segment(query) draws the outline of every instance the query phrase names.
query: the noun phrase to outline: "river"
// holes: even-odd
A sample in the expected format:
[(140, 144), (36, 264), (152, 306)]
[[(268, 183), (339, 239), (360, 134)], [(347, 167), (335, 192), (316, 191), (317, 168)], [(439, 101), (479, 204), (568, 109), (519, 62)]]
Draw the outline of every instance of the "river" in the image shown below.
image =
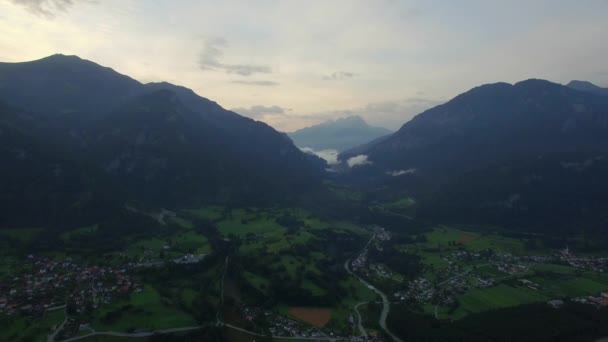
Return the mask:
[[(386, 324), (386, 320), (390, 311), (390, 303), (386, 294), (365, 280), (360, 277), (350, 269), (350, 264), (351, 258), (345, 262), (344, 266), (347, 272), (358, 279), (359, 281), (370, 289), (377, 293), (382, 299), (383, 308), (379, 318), (379, 325), (394, 341), (398, 342), (402, 342), (402, 340), (391, 332), (388, 328)], [(358, 311), (358, 306), (364, 303), (359, 303), (355, 308), (355, 310), (359, 319), (358, 325), (361, 332), (364, 332), (365, 330), (362, 325), (361, 317)], [(375, 238), (375, 233), (363, 249), (359, 255), (367, 250), (368, 246)]]

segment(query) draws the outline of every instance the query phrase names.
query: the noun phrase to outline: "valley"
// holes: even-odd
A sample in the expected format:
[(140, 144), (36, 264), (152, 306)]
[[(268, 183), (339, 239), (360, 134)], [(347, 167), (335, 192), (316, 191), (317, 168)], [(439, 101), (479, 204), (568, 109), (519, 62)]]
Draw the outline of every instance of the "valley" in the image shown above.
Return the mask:
[[(187, 88), (164, 82), (142, 83), (113, 70), (75, 56), (55, 55), (31, 62), (0, 64), (0, 289), (0, 341), (272, 341), (485, 341), (591, 340), (608, 336), (608, 181), (608, 99), (602, 89), (583, 82), (564, 85), (538, 79), (481, 85), (417, 115), (394, 132), (368, 125), (361, 116), (351, 115), (286, 134), (264, 123), (229, 110)], [(288, 112), (277, 106), (255, 106), (245, 112), (269, 110), (282, 117)]]
[[(39, 255), (28, 253), (26, 245), (36, 242), (40, 229), (32, 229), (30, 235), (5, 254), (1, 276), (3, 280), (1, 291), (3, 324), (21, 324), (32, 328), (3, 330), (3, 339), (43, 338), (52, 333), (47, 341), (94, 340), (100, 336), (117, 339), (218, 329), (219, 333), (233, 330), (245, 335), (276, 338), (336, 340), (403, 340), (392, 332), (389, 318), (394, 311), (406, 310), (413, 314), (429, 316), (441, 321), (457, 321), (473, 314), (537, 303), (559, 308), (567, 302), (581, 303), (598, 310), (608, 304), (608, 257), (601, 253), (577, 253), (579, 242), (573, 240), (562, 249), (544, 248), (540, 236), (534, 241), (510, 237), (504, 233), (441, 225), (423, 229), (420, 233), (406, 236), (378, 225), (363, 226), (346, 221), (326, 221), (301, 208), (235, 208), (209, 206), (179, 211), (158, 225), (154, 234), (122, 236), (121, 248), (98, 255), (79, 248), (71, 251), (71, 244), (96, 239), (98, 224), (71, 230), (58, 237), (65, 247)], [(407, 212), (414, 201), (402, 200), (381, 205), (383, 212)], [(401, 270), (392, 269), (390, 255), (402, 252), (400, 260), (412, 259), (412, 265)], [(318, 251), (331, 246), (334, 239), (342, 242), (332, 255)], [(0, 230), (8, 238), (11, 230)], [(382, 310), (371, 310), (377, 304)]]

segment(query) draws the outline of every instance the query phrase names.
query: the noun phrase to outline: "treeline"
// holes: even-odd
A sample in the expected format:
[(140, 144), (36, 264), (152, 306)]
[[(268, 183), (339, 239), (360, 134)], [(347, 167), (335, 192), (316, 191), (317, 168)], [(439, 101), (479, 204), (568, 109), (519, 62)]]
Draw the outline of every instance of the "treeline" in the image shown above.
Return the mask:
[(484, 341), (591, 341), (608, 335), (608, 309), (597, 309), (592, 306), (573, 303), (568, 303), (560, 309), (554, 309), (544, 303), (532, 304), (469, 315), (461, 320), (451, 321), (441, 321), (427, 315), (416, 314), (408, 307), (401, 305), (392, 305), (387, 324), (391, 331), (407, 341)]
[(575, 234), (585, 236), (591, 240), (599, 240), (608, 241), (608, 232), (605, 228), (608, 223), (608, 181), (605, 176), (608, 172), (608, 160), (591, 155), (572, 155), (547, 156), (537, 159), (492, 166), (464, 174), (444, 185), (434, 194), (419, 202), (418, 214), (420, 218), (435, 221), (499, 226), (523, 232), (530, 232), (564, 238), (570, 237)]

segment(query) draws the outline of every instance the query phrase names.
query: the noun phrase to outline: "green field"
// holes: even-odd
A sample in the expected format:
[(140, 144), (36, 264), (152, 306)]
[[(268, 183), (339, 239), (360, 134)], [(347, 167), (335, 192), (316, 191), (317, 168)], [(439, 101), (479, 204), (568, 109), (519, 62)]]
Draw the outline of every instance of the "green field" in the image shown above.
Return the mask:
[(4, 236), (23, 242), (31, 241), (33, 239), (40, 233), (43, 231), (43, 228), (13, 228), (9, 229), (0, 229), (0, 236)]
[[(425, 234), (426, 242), (405, 245), (401, 246), (406, 250), (413, 250), (421, 252), (429, 251), (432, 254), (438, 254), (442, 252), (447, 252), (463, 248), (472, 251), (479, 251), (491, 249), (497, 252), (509, 252), (517, 255), (526, 252), (524, 244), (521, 240), (506, 237), (496, 234), (481, 234), (462, 230), (444, 226), (440, 226)], [(441, 264), (441, 261), (427, 254), (430, 263)]]
[(406, 197), (384, 205), (385, 207), (390, 208), (404, 209), (410, 207), (415, 204), (416, 204), (416, 202), (413, 198), (407, 197)]
[(198, 254), (207, 254), (211, 252), (211, 247), (208, 240), (204, 235), (196, 233), (192, 231), (185, 231), (177, 234), (171, 237), (173, 245), (172, 247), (184, 252)]
[(194, 224), (190, 221), (186, 219), (178, 217), (175, 217), (170, 220), (175, 223), (182, 228), (189, 229), (190, 229), (194, 228)]
[(453, 318), (459, 318), (471, 313), (475, 313), (483, 311), (501, 308), (511, 307), (519, 305), (548, 300), (549, 298), (544, 295), (540, 292), (527, 288), (518, 286), (516, 287), (501, 284), (495, 287), (484, 289), (472, 289), (468, 291), (462, 296), (457, 299), (460, 305), (453, 315)]
[(160, 294), (151, 286), (145, 286), (145, 290), (140, 293), (132, 294), (129, 300), (118, 301), (109, 305), (103, 306), (97, 315), (93, 324), (96, 331), (114, 331), (125, 332), (135, 329), (142, 329), (153, 330), (180, 327), (184, 327), (196, 325), (196, 323), (191, 316), (177, 309), (169, 302), (165, 299), (161, 298)]
[(0, 321), (0, 341), (46, 341), (47, 335), (63, 322), (65, 315), (63, 310), (59, 310), (46, 313), (45, 316), (39, 319), (17, 318), (9, 318), (4, 321)]
[[(485, 263), (483, 267), (474, 268), (472, 275), (468, 276), (467, 282), (473, 285), (477, 284), (476, 275), (498, 281), (499, 285), (489, 288), (470, 287), (466, 293), (456, 298), (460, 305), (454, 310), (450, 310), (446, 307), (438, 307), (439, 318), (459, 319), (469, 314), (560, 298), (570, 298), (580, 296), (596, 295), (600, 292), (608, 290), (608, 276), (589, 272), (581, 275), (574, 267), (557, 264), (530, 264), (528, 270), (511, 275), (502, 272), (485, 261), (461, 261), (456, 264), (464, 269)], [(472, 252), (484, 251), (490, 249), (496, 252), (503, 252), (515, 255), (537, 255), (547, 254), (551, 251), (543, 250), (527, 251), (523, 241), (494, 234), (483, 234), (465, 231), (450, 227), (440, 226), (425, 234), (426, 242), (400, 245), (401, 249), (416, 253), (421, 256), (423, 263), (428, 266), (423, 276), (430, 280), (436, 279), (437, 271), (448, 266), (445, 257), (458, 250), (466, 250)], [(521, 285), (517, 279), (528, 279), (539, 286), (537, 290)], [(434, 315), (435, 306), (427, 303), (422, 309), (428, 314)]]
[(98, 225), (90, 225), (92, 226), (87, 226), (75, 229), (64, 233), (60, 235), (60, 238), (65, 241), (73, 239), (79, 237), (86, 237), (91, 235), (98, 231)]
[(183, 211), (196, 218), (203, 219), (212, 220), (216, 220), (222, 217), (224, 211), (224, 207), (216, 206), (209, 206), (196, 209), (186, 209)]

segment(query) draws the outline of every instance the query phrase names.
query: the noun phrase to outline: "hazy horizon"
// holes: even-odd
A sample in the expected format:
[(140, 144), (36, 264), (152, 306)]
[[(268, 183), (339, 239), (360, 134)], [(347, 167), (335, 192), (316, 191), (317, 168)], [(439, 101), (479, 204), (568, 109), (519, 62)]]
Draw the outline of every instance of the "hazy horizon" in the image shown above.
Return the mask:
[(608, 85), (608, 72), (604, 60), (608, 46), (597, 43), (608, 40), (608, 25), (604, 17), (608, 10), (607, 1), (570, 2), (554, 1), (492, 3), (469, 1), (452, 4), (433, 2), (392, 1), (311, 3), (262, 1), (253, 6), (237, 1), (219, 4), (210, 2), (127, 1), (0, 0), (0, 60), (7, 62), (34, 60), (56, 53), (73, 54), (109, 67), (143, 82), (166, 81), (185, 86), (229, 109), (269, 124), (281, 131), (292, 131), (328, 120), (358, 114), (370, 124), (395, 130), (415, 115), (477, 85), (502, 81), (511, 83), (530, 78), (541, 78), (560, 83), (576, 79), (587, 80), (602, 86)]

